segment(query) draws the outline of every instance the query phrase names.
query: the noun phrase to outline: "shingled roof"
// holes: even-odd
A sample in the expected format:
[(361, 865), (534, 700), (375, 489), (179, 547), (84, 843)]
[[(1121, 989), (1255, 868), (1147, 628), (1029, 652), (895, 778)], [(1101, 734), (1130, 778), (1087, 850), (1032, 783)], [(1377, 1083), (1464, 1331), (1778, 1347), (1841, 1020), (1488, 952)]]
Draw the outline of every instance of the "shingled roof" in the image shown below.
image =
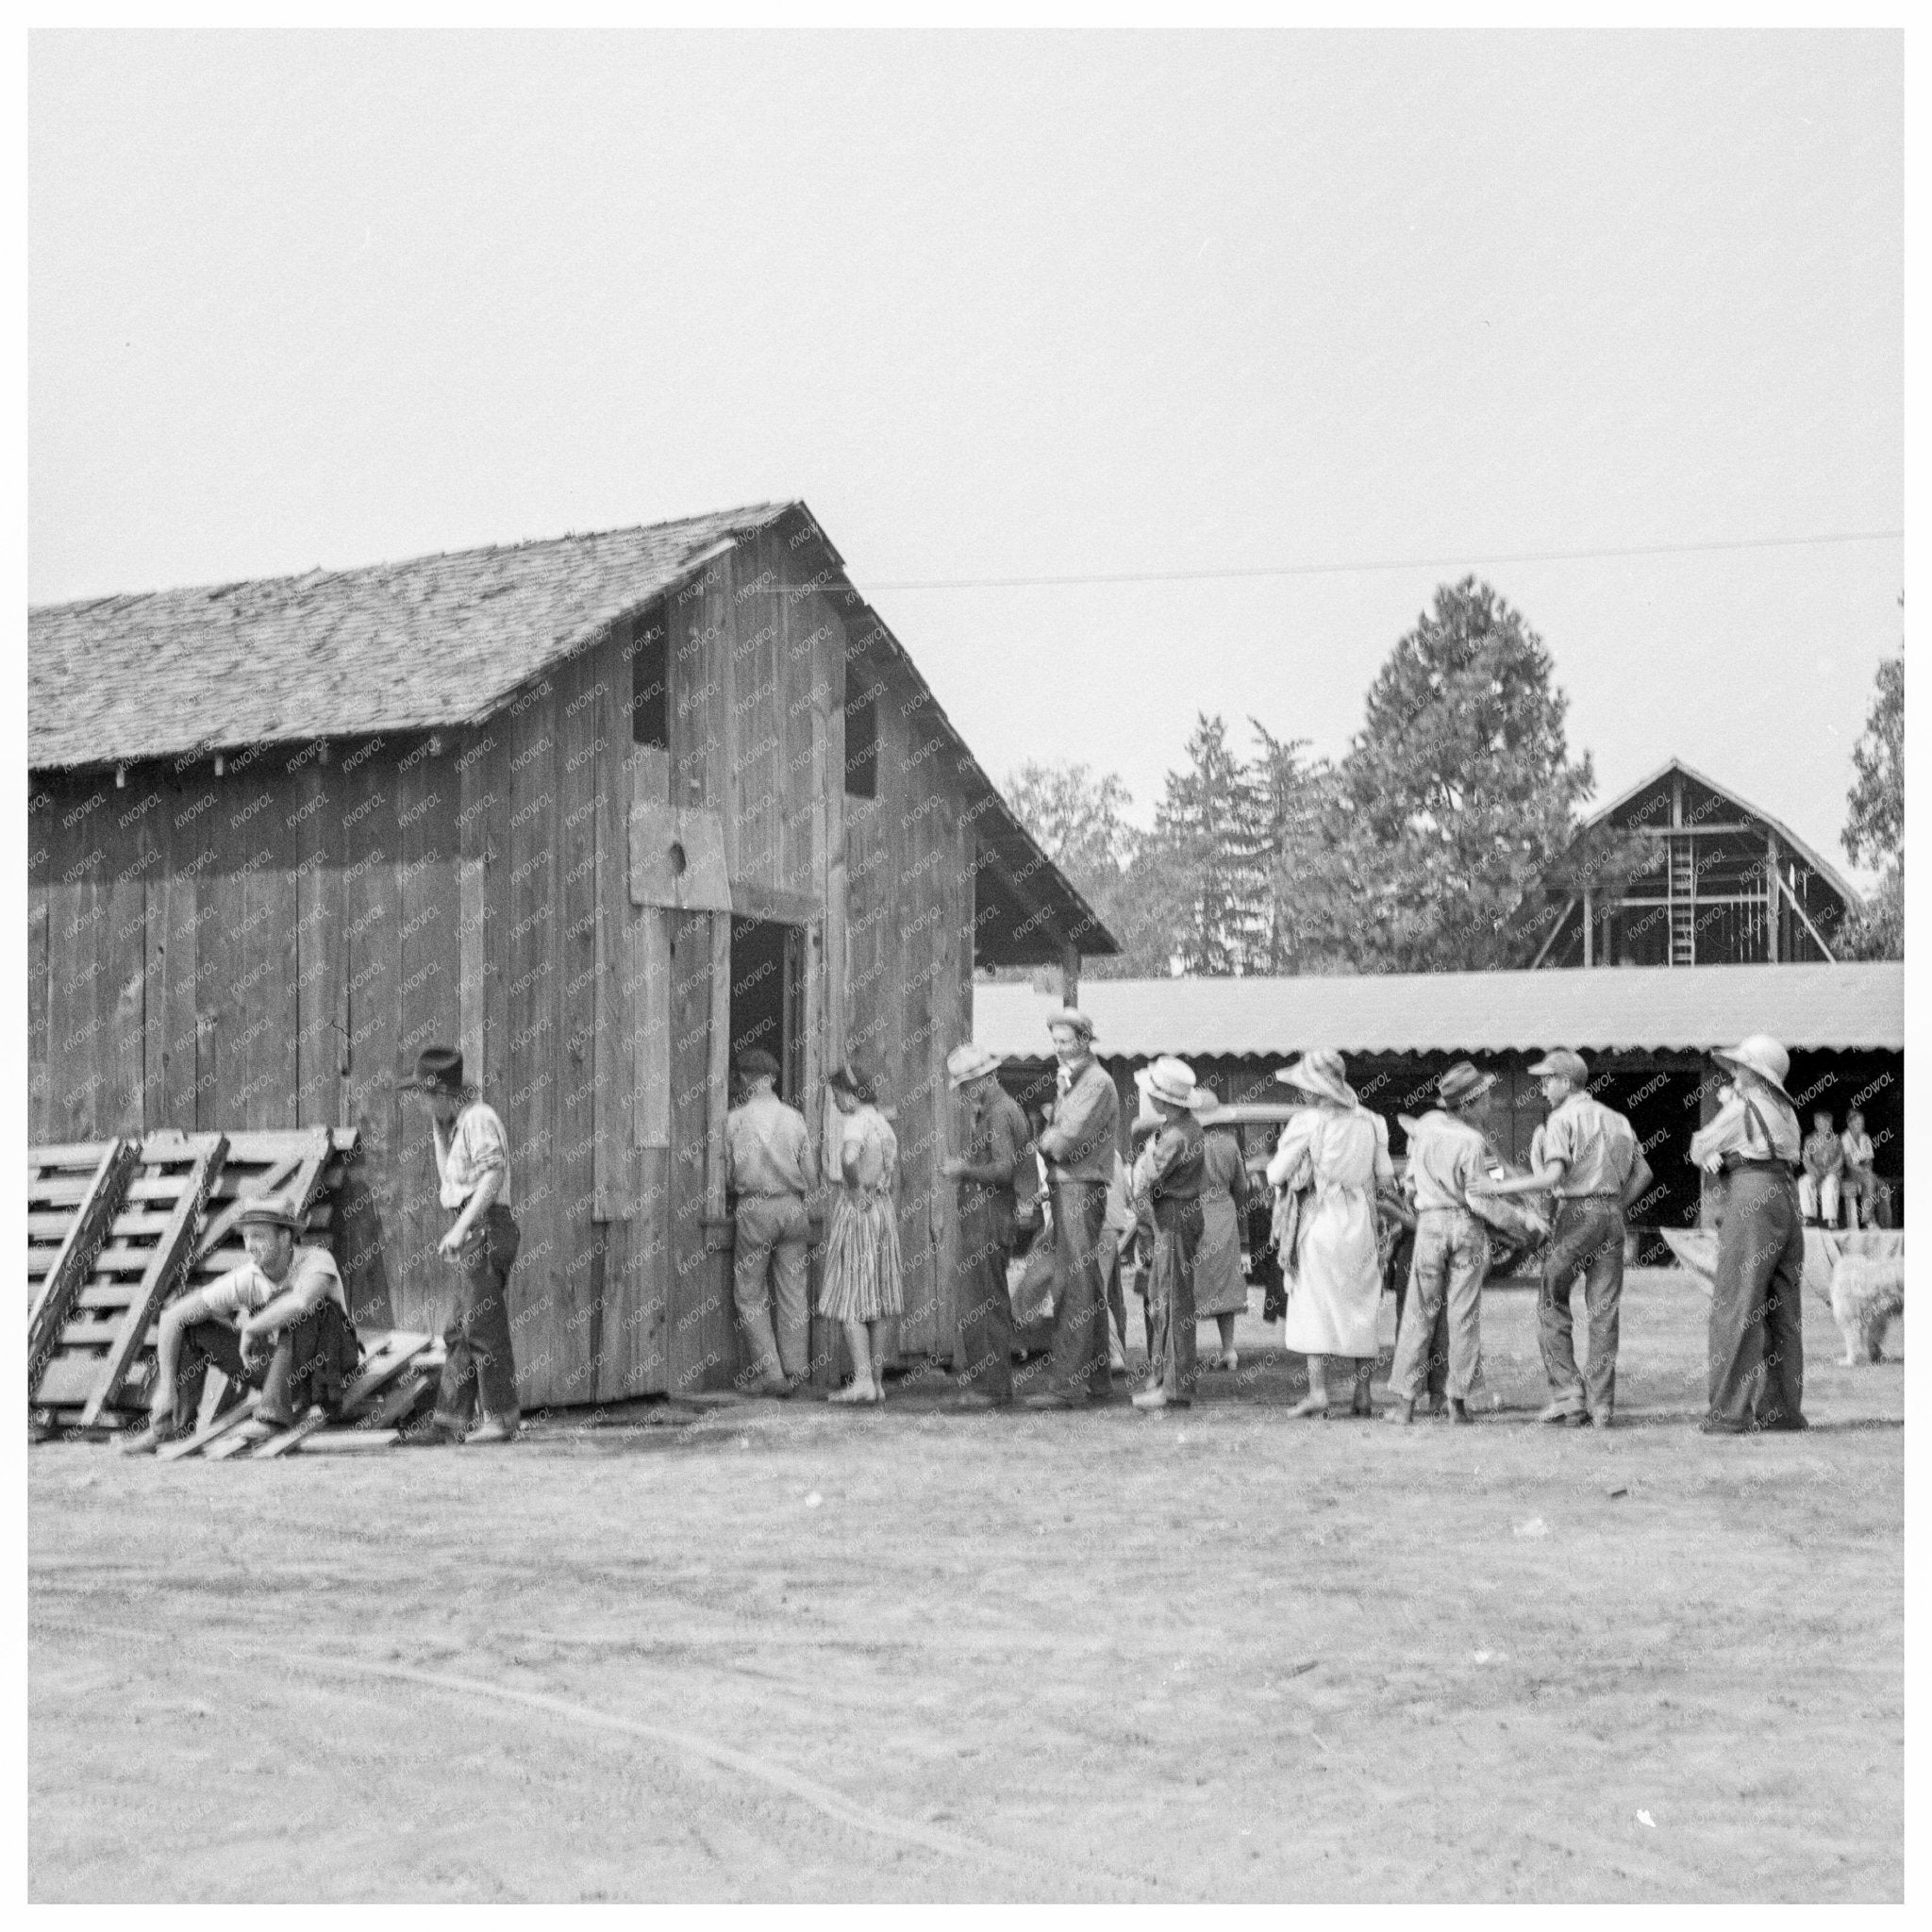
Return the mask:
[(792, 505), (761, 505), (647, 526), (438, 555), (349, 570), (89, 600), (29, 610), (28, 761), (35, 770), (177, 755), (186, 751), (457, 725), (484, 718), (518, 687), (625, 614), (674, 587), (719, 547), (784, 516)]

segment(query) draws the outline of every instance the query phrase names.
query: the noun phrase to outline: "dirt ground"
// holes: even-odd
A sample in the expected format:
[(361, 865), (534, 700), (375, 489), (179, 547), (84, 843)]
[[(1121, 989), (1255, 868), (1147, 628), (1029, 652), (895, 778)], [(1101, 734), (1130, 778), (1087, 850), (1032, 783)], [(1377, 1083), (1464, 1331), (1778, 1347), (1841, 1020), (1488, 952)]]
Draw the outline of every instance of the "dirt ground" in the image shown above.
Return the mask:
[(1626, 1290), (1618, 1429), (1541, 1430), (1532, 1295), (1494, 1290), (1483, 1309), (1491, 1409), (1474, 1429), (1284, 1420), (1301, 1369), (1246, 1320), (1243, 1368), (1183, 1414), (949, 1415), (905, 1384), (880, 1415), (758, 1403), (551, 1419), (516, 1448), (160, 1465), (75, 1443), (30, 1451), (29, 1888), (35, 1900), (475, 1899), (1899, 1900), (1903, 1883), (1903, 1369), (1840, 1369), (1827, 1310), (1807, 1308), (1807, 1435), (1724, 1440), (1697, 1436), (1706, 1298), (1688, 1275), (1641, 1271)]

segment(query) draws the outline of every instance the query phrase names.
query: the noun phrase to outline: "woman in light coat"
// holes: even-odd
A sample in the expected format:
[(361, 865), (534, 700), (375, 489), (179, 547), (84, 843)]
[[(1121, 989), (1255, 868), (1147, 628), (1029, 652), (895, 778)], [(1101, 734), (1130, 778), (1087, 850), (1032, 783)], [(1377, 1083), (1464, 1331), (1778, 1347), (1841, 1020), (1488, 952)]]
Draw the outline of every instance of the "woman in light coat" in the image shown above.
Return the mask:
[(1376, 1328), (1382, 1280), (1374, 1206), (1377, 1190), (1394, 1181), (1386, 1124), (1379, 1115), (1362, 1108), (1346, 1083), (1344, 1061), (1334, 1052), (1315, 1052), (1278, 1073), (1275, 1077), (1312, 1103), (1284, 1125), (1267, 1177), (1277, 1190), (1307, 1192), (1293, 1255), (1281, 1257), (1288, 1289), (1283, 1344), (1308, 1358), (1309, 1393), (1289, 1412), (1296, 1416), (1342, 1413), (1330, 1407), (1328, 1363), (1345, 1364), (1355, 1382), (1350, 1414), (1372, 1415), (1369, 1381), (1378, 1354)]

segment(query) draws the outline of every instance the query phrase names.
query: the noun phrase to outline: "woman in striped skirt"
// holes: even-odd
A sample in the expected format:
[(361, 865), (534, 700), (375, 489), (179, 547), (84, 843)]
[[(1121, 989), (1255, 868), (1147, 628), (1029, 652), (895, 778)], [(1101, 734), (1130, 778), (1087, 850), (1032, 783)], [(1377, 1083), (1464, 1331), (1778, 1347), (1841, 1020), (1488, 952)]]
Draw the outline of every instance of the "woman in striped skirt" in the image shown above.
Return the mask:
[(884, 1324), (903, 1313), (903, 1291), (895, 1199), (899, 1152), (892, 1129), (876, 1108), (873, 1087), (847, 1065), (830, 1075), (827, 1084), (843, 1121), (839, 1167), (842, 1184), (834, 1203), (824, 1258), (820, 1313), (842, 1324), (855, 1372), (852, 1383), (827, 1397), (833, 1403), (882, 1403)]

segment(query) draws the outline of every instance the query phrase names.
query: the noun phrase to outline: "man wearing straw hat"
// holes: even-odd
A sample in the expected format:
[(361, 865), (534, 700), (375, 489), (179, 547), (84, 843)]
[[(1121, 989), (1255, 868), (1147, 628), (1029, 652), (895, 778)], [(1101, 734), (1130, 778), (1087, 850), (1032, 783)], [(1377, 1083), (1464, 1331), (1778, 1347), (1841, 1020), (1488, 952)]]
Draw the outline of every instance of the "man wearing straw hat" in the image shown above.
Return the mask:
[(1047, 1024), (1058, 1064), (1055, 1117), (1040, 1137), (1038, 1148), (1046, 1164), (1055, 1244), (1056, 1306), (1050, 1372), (1051, 1392), (1025, 1397), (1026, 1407), (1074, 1407), (1109, 1393), (1109, 1360), (1106, 1291), (1100, 1249), (1116, 1144), (1119, 1101), (1113, 1083), (1092, 1054), (1093, 1024), (1078, 1009), (1068, 1008), (1054, 1013)]
[(125, 1453), (144, 1454), (192, 1431), (209, 1367), (260, 1391), (257, 1419), (287, 1427), (314, 1404), (333, 1411), (358, 1362), (359, 1348), (335, 1261), (325, 1248), (297, 1244), (304, 1222), (287, 1196), (265, 1196), (249, 1201), (236, 1218), (249, 1259), (207, 1285), (177, 1297), (159, 1316), (150, 1425), (120, 1443)]
[(1204, 1133), (1195, 1103), (1212, 1099), (1198, 1091), (1191, 1066), (1173, 1056), (1158, 1058), (1146, 1073), (1145, 1092), (1163, 1123), (1139, 1157), (1134, 1172), (1134, 1195), (1152, 1216), (1156, 1233), (1147, 1303), (1151, 1327), (1148, 1384), (1132, 1397), (1134, 1407), (1146, 1411), (1191, 1404), (1196, 1378), (1196, 1316), (1194, 1291), (1194, 1258), (1203, 1225), (1201, 1193), (1205, 1176)]
[(1721, 1177), (1719, 1248), (1709, 1316), (1707, 1412), (1699, 1428), (1707, 1435), (1804, 1429), (1801, 1288), (1805, 1229), (1793, 1173), (1801, 1156), (1801, 1132), (1795, 1109), (1785, 1088), (1790, 1063), (1786, 1049), (1768, 1034), (1755, 1034), (1712, 1058), (1732, 1077), (1732, 1092), (1715, 1118), (1691, 1139), (1691, 1162)]
[[(1535, 1139), (1529, 1174), (1512, 1180), (1485, 1183), (1479, 1191), (1497, 1196), (1553, 1191), (1557, 1208), (1542, 1268), (1539, 1310), (1540, 1345), (1553, 1397), (1538, 1420), (1552, 1425), (1609, 1427), (1613, 1417), (1626, 1207), (1648, 1188), (1653, 1175), (1627, 1118), (1602, 1105), (1588, 1091), (1590, 1070), (1579, 1054), (1559, 1048), (1531, 1065), (1550, 1111)], [(1572, 1291), (1577, 1275), (1582, 1274), (1589, 1330), (1587, 1384), (1575, 1362)]]
[(1011, 1403), (1014, 1334), (1007, 1274), (1016, 1234), (1015, 1175), (1030, 1137), (1024, 1114), (994, 1077), (1003, 1057), (968, 1042), (947, 1056), (949, 1088), (966, 1106), (964, 1151), (941, 1160), (941, 1175), (955, 1182), (957, 1193), (956, 1291), (960, 1346), (967, 1387), (954, 1406), (966, 1408), (1001, 1408)]
[(1450, 1067), (1438, 1083), (1441, 1105), (1420, 1119), (1408, 1142), (1407, 1181), (1418, 1217), (1410, 1289), (1403, 1310), (1390, 1382), (1393, 1404), (1383, 1413), (1386, 1423), (1411, 1424), (1415, 1404), (1426, 1383), (1430, 1340), (1439, 1310), (1446, 1305), (1448, 1319), (1450, 1418), (1455, 1424), (1474, 1422), (1466, 1404), (1481, 1370), (1479, 1321), (1480, 1292), (1490, 1258), (1486, 1229), (1468, 1205), (1471, 1187), (1486, 1176), (1487, 1145), (1473, 1119), (1495, 1079), (1464, 1059)]

